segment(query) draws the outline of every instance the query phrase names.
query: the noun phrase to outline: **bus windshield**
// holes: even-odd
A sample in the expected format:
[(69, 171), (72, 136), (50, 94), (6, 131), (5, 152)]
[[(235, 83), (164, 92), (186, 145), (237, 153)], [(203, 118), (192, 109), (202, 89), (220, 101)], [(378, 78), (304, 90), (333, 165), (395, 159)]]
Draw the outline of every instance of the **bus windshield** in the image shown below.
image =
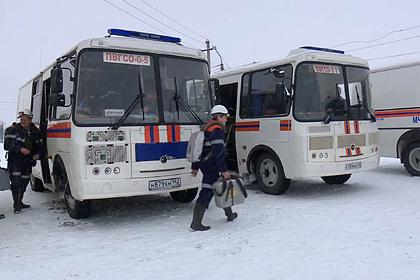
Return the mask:
[(197, 123), (197, 118), (194, 118), (192, 111), (203, 121), (209, 118), (209, 114), (211, 109), (211, 101), (208, 83), (208, 69), (206, 63), (193, 60), (189, 60), (173, 57), (160, 57), (159, 61), (164, 115), (165, 122)]
[[(84, 125), (111, 125), (118, 121), (130, 107), (129, 114), (120, 125), (133, 125), (166, 123), (170, 122), (183, 123), (198, 123), (195, 119), (190, 117), (190, 113), (174, 105), (174, 85), (176, 77), (177, 87), (178, 101), (183, 102), (182, 108), (190, 108), (204, 118), (210, 109), (210, 97), (208, 91), (208, 77), (207, 66), (205, 62), (183, 58), (166, 58), (155, 55), (134, 53), (89, 50), (82, 53), (79, 58), (77, 81), (77, 86), (74, 118), (76, 123)], [(159, 68), (154, 68), (157, 63), (161, 63)], [(160, 76), (155, 70), (160, 68)], [(164, 105), (159, 106), (160, 99)], [(158, 96), (161, 91), (163, 96)]]
[(370, 92), (368, 76), (369, 70), (365, 68), (326, 64), (304, 63), (298, 66), (295, 80), (296, 88), (295, 94), (294, 115), (297, 120), (302, 121), (324, 121), (327, 119), (331, 121), (336, 121), (352, 119), (357, 120), (366, 120), (371, 118), (370, 108), (371, 104), (370, 99)]

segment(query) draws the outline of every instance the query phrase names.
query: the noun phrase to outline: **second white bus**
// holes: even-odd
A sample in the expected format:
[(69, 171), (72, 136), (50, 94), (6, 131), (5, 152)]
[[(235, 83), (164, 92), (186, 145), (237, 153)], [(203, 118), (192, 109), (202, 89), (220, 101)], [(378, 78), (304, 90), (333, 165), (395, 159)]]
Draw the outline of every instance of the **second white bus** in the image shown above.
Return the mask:
[(340, 51), (310, 47), (305, 47), (292, 51), (286, 58), (265, 63), (253, 64), (239, 69), (219, 72), (211, 76), (215, 83), (217, 102), (226, 106), (229, 110), (231, 115), (228, 132), (228, 144), (230, 169), (236, 170), (251, 181), (256, 180), (263, 191), (272, 194), (282, 194), (289, 188), (290, 179), (320, 176), (327, 184), (341, 184), (347, 181), (352, 173), (377, 167), (379, 162), (378, 147), (378, 132), (371, 105), (368, 64), (365, 60), (344, 54)]

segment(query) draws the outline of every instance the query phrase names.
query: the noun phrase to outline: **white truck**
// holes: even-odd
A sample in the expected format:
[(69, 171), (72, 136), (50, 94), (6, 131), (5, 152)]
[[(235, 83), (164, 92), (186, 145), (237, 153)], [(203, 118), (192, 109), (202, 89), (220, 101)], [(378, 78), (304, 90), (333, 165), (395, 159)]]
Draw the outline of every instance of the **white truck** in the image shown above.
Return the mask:
[(380, 135), (379, 140), (380, 156), (400, 158), (406, 169), (412, 176), (420, 176), (420, 86), (419, 82), (420, 74), (420, 61), (408, 63), (375, 69), (371, 71), (372, 97)]

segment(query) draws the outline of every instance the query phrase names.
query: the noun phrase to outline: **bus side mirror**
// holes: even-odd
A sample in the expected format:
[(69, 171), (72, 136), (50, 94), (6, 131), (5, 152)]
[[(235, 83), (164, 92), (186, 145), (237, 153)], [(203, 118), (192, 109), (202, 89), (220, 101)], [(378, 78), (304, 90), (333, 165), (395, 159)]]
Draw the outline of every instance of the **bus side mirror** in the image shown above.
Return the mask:
[(216, 104), (220, 104), (219, 87), (219, 80), (217, 79), (210, 79), (209, 82), (210, 92), (212, 103), (212, 105)]
[(65, 105), (65, 95), (61, 93), (51, 93), (48, 98), (49, 104), (54, 107), (57, 106), (61, 107)]
[(280, 101), (280, 103), (286, 102), (287, 99), (289, 95), (286, 87), (283, 83), (277, 83), (276, 86), (275, 90), (275, 94), (278, 99), (276, 99)]
[(54, 94), (58, 94), (62, 92), (63, 90), (63, 73), (62, 69), (54, 67), (51, 71), (51, 93)]

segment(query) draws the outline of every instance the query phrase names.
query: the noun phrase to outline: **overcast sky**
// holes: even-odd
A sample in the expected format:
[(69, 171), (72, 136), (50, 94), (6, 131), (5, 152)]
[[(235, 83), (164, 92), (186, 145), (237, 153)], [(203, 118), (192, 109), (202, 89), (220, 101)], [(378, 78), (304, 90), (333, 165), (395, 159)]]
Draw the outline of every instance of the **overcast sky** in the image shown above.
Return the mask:
[[(420, 60), (420, 19), (418, 15), (420, 2), (415, 0), (383, 1), (356, 0), (351, 1), (255, 0), (232, 1), (223, 0), (208, 1), (178, 0), (174, 1), (152, 0), (75, 0), (68, 1), (48, 0), (0, 0), (0, 33), (2, 37), (0, 45), (1, 60), (0, 67), (0, 120), (11, 122), (14, 118), (18, 88), (66, 51), (83, 39), (107, 35), (107, 28), (120, 28), (178, 36), (187, 45), (204, 49), (204, 38), (209, 38), (212, 44), (216, 45), (228, 66), (233, 67), (256, 61), (264, 61), (285, 57), (291, 49), (305, 45), (311, 45), (329, 47), (352, 41), (372, 41), (370, 42), (349, 44), (337, 48), (345, 50), (364, 49), (348, 53), (368, 59), (418, 52), (418, 54), (369, 61), (371, 68), (401, 62)], [(176, 24), (154, 10), (150, 5), (192, 30), (196, 33)], [(166, 26), (144, 15), (140, 10), (166, 24)], [(216, 65), (220, 61), (213, 55), (211, 64)], [(390, 34), (379, 40), (375, 40), (389, 33)], [(172, 30), (168, 26), (182, 33)]]

